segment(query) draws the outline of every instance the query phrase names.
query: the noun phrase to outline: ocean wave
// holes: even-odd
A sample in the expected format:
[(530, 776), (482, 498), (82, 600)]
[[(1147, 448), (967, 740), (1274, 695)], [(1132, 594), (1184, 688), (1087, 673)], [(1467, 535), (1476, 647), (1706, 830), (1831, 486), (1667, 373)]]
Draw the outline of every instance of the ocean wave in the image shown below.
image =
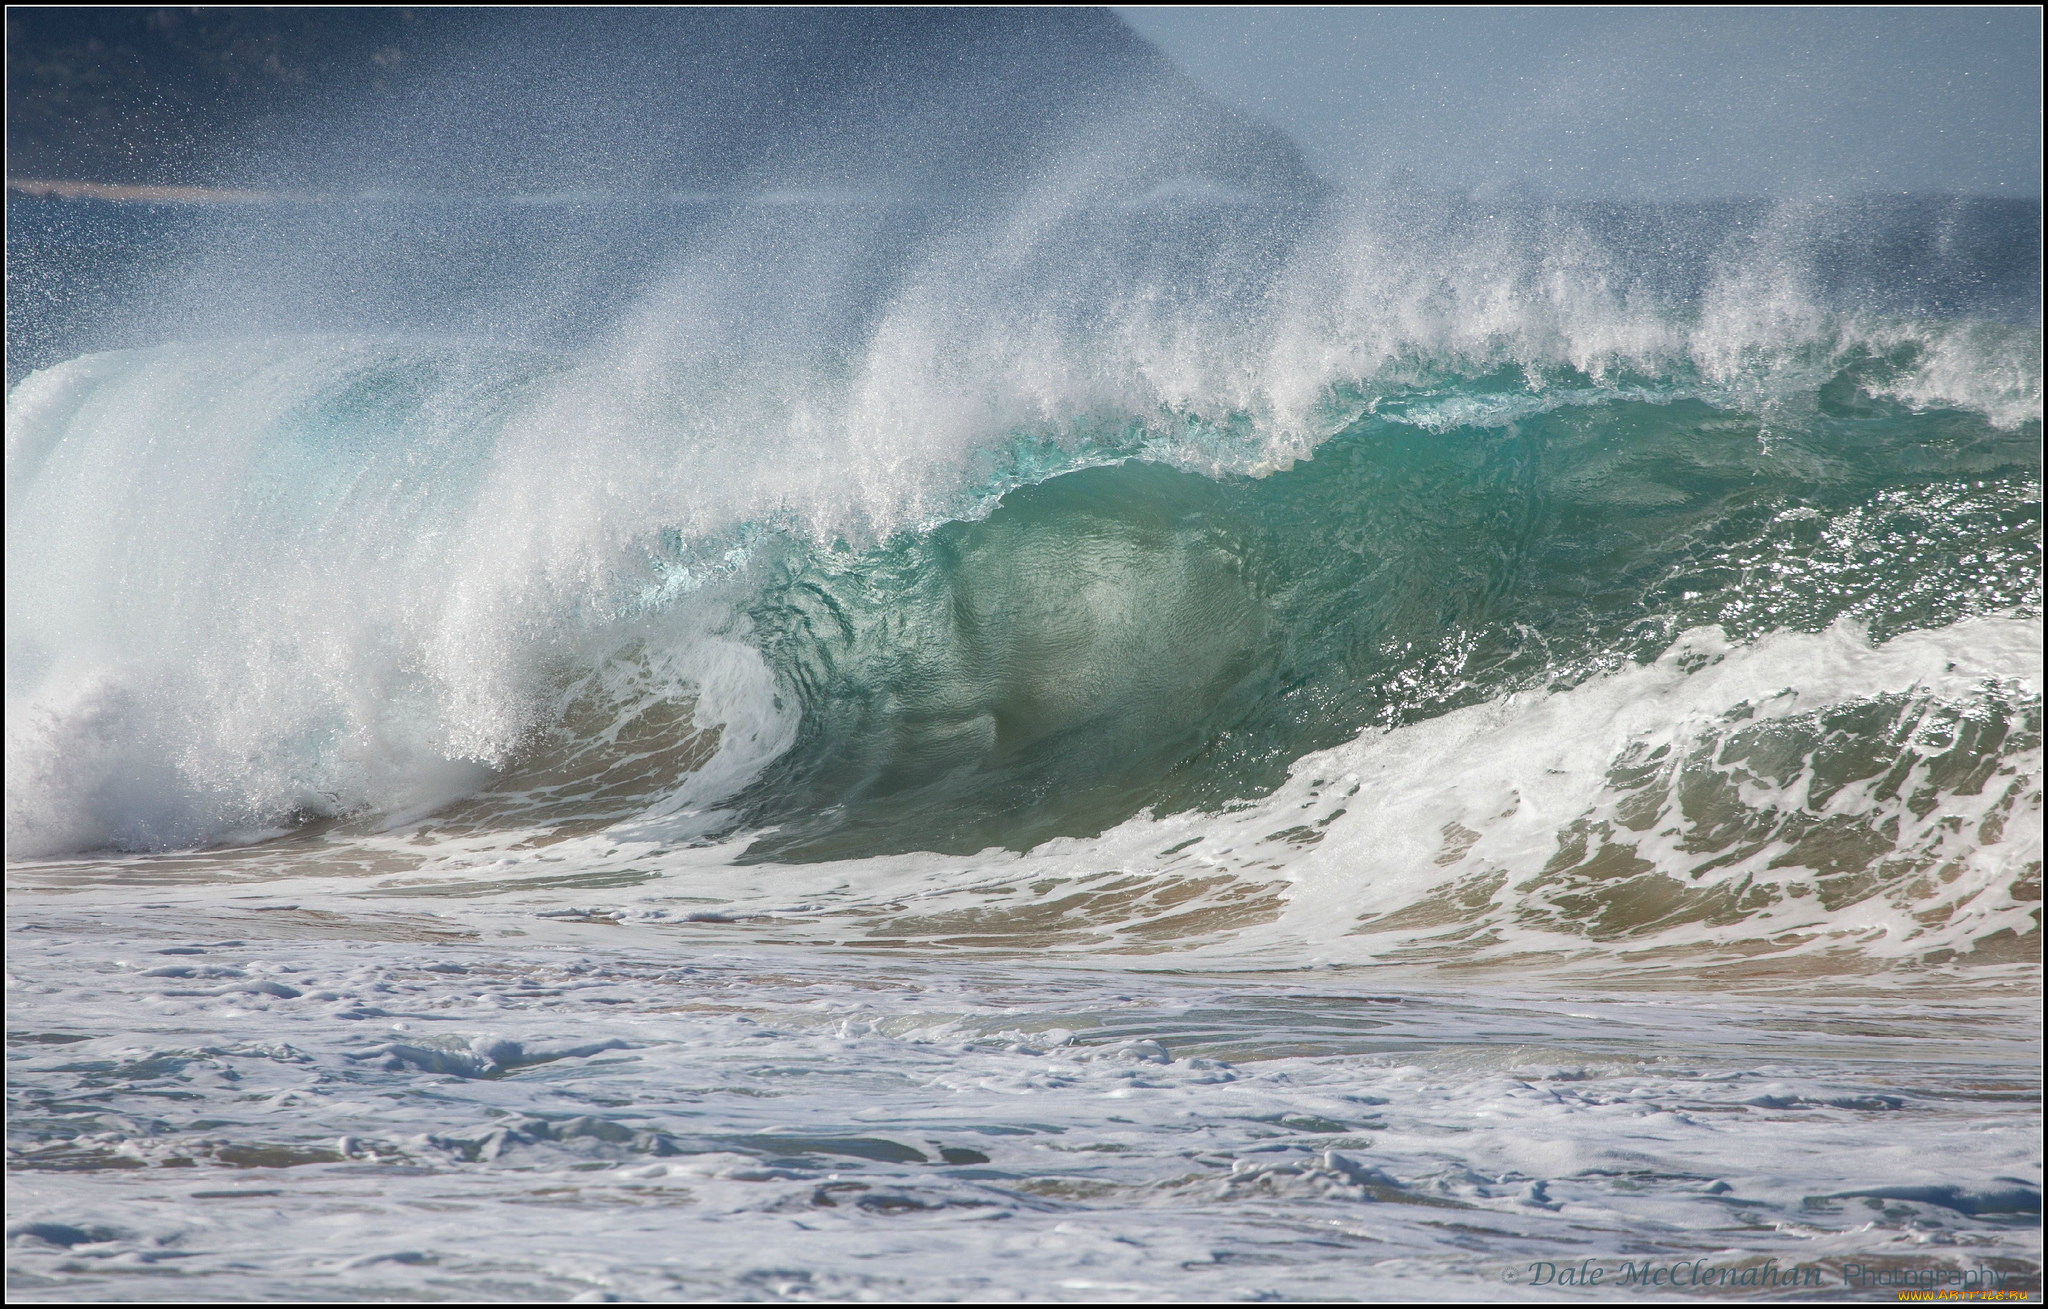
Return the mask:
[[(1111, 206), (1087, 156), (1050, 171), (1002, 223), (932, 227), (898, 250), (865, 218), (759, 217), (671, 263), (591, 345), (569, 351), (337, 336), (203, 341), (82, 357), (28, 376), (8, 394), (9, 852), (15, 857), (245, 841), (319, 820), (400, 822), (471, 796), (482, 813), (672, 824), (678, 833), (773, 828), (760, 854), (1017, 845), (1110, 825), (1143, 807), (1214, 806), (1271, 789), (1295, 757), (1381, 727), (1656, 656), (1681, 629), (1716, 622), (1746, 638), (1853, 617), (1880, 635), (2038, 605), (2040, 328), (1989, 317), (1901, 317), (1818, 254), (1850, 240), (1840, 214), (1797, 209), (1517, 210), (1401, 195), (1300, 206)], [(668, 739), (652, 753), (618, 743), (661, 722)]]

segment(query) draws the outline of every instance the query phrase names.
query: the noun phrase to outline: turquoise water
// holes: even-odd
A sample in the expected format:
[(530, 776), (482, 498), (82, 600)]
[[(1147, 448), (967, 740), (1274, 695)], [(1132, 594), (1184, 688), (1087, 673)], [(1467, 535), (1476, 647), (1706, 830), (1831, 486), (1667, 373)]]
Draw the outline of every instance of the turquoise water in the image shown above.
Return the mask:
[(752, 858), (1031, 846), (1054, 835), (1091, 835), (1140, 811), (1215, 807), (1272, 790), (1303, 753), (1525, 689), (1562, 685), (1663, 654), (1681, 631), (1718, 626), (1736, 640), (1853, 620), (1878, 640), (1980, 614), (2040, 611), (2038, 424), (2003, 430), (1966, 411), (1922, 413), (1862, 393), (1852, 366), (1812, 393), (1780, 401), (1771, 418), (1643, 386), (1603, 388), (1569, 375), (1536, 387), (1517, 372), (1403, 394), (1356, 418), (1286, 471), (1213, 477), (1138, 458), (1012, 490), (988, 514), (860, 553), (797, 549), (776, 564), (748, 612), (768, 661), (804, 706), (797, 744), (743, 799), (749, 821), (781, 825)]

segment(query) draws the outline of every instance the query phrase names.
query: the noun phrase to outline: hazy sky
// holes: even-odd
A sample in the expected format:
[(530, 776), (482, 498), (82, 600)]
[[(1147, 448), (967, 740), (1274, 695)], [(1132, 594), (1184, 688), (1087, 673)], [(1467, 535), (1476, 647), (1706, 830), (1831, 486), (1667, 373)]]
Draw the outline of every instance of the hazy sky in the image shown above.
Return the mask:
[(1334, 181), (1364, 183), (1401, 170), (1430, 186), (1523, 188), (1560, 197), (1672, 198), (1738, 195), (1813, 196), (1934, 191), (2016, 196), (2041, 195), (2042, 13), (2028, 9), (1328, 9), (1118, 8), (1121, 16), (1215, 93), (1293, 133), (1315, 166)]

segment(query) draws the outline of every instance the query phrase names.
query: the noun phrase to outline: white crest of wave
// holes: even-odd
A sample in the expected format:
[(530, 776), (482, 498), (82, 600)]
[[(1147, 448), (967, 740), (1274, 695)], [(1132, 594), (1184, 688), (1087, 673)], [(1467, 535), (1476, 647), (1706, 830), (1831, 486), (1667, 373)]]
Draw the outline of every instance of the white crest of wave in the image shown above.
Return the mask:
[[(516, 417), (534, 390), (532, 362), (329, 341), (99, 355), (31, 376), (9, 396), (7, 815), (8, 851), (18, 857), (97, 847), (156, 849), (262, 835), (292, 821), (373, 809), (396, 818), (434, 808), (481, 785), (543, 723), (561, 677), (602, 658), (618, 606), (613, 572), (640, 522), (619, 525), (614, 484), (574, 460), (551, 459)], [(726, 620), (714, 605), (662, 624), (673, 688), (726, 727), (719, 756), (678, 797), (695, 801), (740, 781), (787, 746), (793, 727), (755, 650), (713, 629)]]

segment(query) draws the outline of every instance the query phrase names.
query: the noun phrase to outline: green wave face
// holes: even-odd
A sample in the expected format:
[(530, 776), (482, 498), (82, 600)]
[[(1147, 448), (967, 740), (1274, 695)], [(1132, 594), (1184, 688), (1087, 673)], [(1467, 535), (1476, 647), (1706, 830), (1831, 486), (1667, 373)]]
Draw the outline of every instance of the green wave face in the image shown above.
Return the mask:
[(755, 639), (802, 707), (798, 741), (738, 802), (743, 825), (767, 828), (749, 858), (798, 861), (919, 850), (959, 853), (1097, 833), (1138, 812), (1222, 808), (1278, 787), (1295, 759), (1382, 727), (1656, 658), (1686, 629), (1718, 625), (1739, 642), (1781, 628), (1816, 631), (1848, 618), (1879, 639), (1984, 613), (2040, 608), (2040, 422), (2004, 429), (1974, 412), (1913, 410), (1871, 396), (1853, 370), (1817, 389), (1749, 412), (1671, 393), (1580, 390), (1575, 401), (1475, 423), (1443, 418), (1532, 395), (1520, 374), (1470, 379), (1378, 405), (1286, 471), (1216, 478), (1140, 460), (1082, 470), (1008, 492), (984, 521), (952, 523), (863, 552), (800, 549), (782, 559), (750, 610)]

